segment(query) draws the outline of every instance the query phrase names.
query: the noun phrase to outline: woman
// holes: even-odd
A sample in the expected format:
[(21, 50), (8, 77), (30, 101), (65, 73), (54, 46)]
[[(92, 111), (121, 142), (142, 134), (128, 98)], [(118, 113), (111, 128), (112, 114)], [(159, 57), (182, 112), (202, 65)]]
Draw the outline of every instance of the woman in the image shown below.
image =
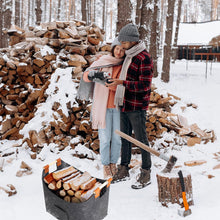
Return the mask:
[(93, 100), (91, 116), (92, 120), (92, 125), (93, 129), (98, 129), (98, 133), (100, 142), (100, 149), (101, 161), (103, 165), (104, 178), (112, 177), (117, 171), (116, 164), (118, 160), (120, 155), (121, 145), (121, 141), (119, 136), (113, 132), (117, 129), (120, 130), (120, 111), (115, 108), (114, 101), (116, 87), (108, 87), (108, 83), (102, 80), (95, 79), (95, 75), (101, 71), (105, 72), (114, 79), (119, 78), (120, 73), (125, 52), (117, 38), (113, 41), (112, 45), (111, 55), (105, 55), (101, 56), (98, 60), (93, 63), (90, 68), (86, 70), (83, 75), (83, 80), (86, 82), (91, 82), (92, 79), (95, 83), (93, 94)]

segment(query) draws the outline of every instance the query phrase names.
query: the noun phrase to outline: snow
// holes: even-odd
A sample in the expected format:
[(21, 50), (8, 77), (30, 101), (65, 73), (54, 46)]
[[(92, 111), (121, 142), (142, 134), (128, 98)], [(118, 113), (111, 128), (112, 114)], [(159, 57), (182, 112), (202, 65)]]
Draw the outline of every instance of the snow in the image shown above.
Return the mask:
[(220, 21), (211, 21), (211, 22), (191, 23), (180, 23), (179, 29), (178, 40), (178, 45), (208, 45), (212, 38), (217, 36), (220, 35)]
[[(220, 203), (219, 197), (220, 193), (219, 181), (220, 183), (220, 169), (213, 170), (214, 166), (220, 163), (218, 160), (214, 159), (213, 153), (220, 152), (220, 142), (218, 137), (220, 136), (219, 115), (220, 102), (218, 97), (220, 88), (220, 63), (213, 63), (211, 68), (211, 63), (208, 63), (208, 69), (207, 78), (205, 73), (206, 67), (205, 62), (198, 62), (181, 60), (171, 65), (170, 83), (165, 83), (161, 82), (160, 78), (153, 79), (153, 82), (161, 93), (165, 94), (169, 92), (181, 98), (181, 101), (173, 107), (172, 112), (180, 114), (188, 119), (189, 124), (196, 123), (202, 129), (214, 129), (217, 139), (214, 143), (198, 144), (192, 147), (182, 146), (177, 146), (171, 149), (167, 149), (165, 153), (168, 155), (175, 155), (178, 159), (176, 164), (181, 166), (181, 170), (186, 174), (190, 173), (192, 177), (192, 184), (194, 205), (190, 207), (192, 211), (191, 215), (186, 218), (189, 220), (208, 220), (206, 219), (218, 220), (220, 217), (219, 211)], [(4, 191), (0, 190), (1, 219), (6, 220), (56, 220), (53, 216), (46, 212), (41, 178), (42, 172), (44, 166), (59, 158), (79, 169), (82, 171), (87, 171), (93, 176), (99, 178), (103, 178), (102, 166), (100, 160), (100, 155), (97, 155), (82, 145), (78, 145), (74, 150), (69, 146), (60, 152), (55, 144), (46, 145), (34, 161), (30, 157), (30, 153), (26, 145), (21, 143), (21, 141), (12, 141), (4, 140), (0, 142), (0, 150), (5, 153), (14, 152), (11, 156), (5, 157), (4, 171), (0, 173), (0, 186), (4, 187), (8, 184), (13, 184), (16, 188), (18, 194), (8, 197)], [(162, 206), (158, 199), (158, 188), (156, 176), (165, 166), (166, 162), (152, 155), (152, 170), (151, 175), (152, 183), (144, 189), (135, 190), (130, 187), (135, 178), (139, 168), (130, 169), (131, 180), (110, 185), (108, 213), (104, 220), (134, 220), (138, 219), (161, 220), (180, 220), (184, 218), (178, 215), (179, 204), (170, 204), (166, 207)], [(30, 129), (38, 129), (42, 126), (42, 122), (49, 122), (51, 117), (51, 108), (56, 100), (60, 102), (64, 113), (67, 113), (66, 104), (70, 99), (73, 103), (76, 92), (76, 86), (71, 79), (71, 68), (66, 69), (58, 69), (52, 76), (50, 85), (47, 90), (48, 97), (46, 102), (39, 105), (34, 118), (24, 128), (22, 132), (26, 135)], [(25, 161), (28, 165), (32, 167), (33, 174), (16, 178), (16, 173), (20, 167), (21, 161)], [(190, 167), (184, 166), (184, 162), (192, 160), (205, 160), (208, 162), (199, 166)], [(87, 154), (95, 160), (81, 159), (72, 156), (75, 152)], [(181, 108), (189, 103), (195, 103), (199, 107), (196, 109), (188, 106), (183, 112)], [(140, 155), (133, 155), (132, 159), (140, 159)], [(159, 68), (161, 65), (162, 60), (159, 60)], [(213, 178), (208, 178), (208, 175), (213, 175)], [(19, 144), (19, 147), (13, 147)]]

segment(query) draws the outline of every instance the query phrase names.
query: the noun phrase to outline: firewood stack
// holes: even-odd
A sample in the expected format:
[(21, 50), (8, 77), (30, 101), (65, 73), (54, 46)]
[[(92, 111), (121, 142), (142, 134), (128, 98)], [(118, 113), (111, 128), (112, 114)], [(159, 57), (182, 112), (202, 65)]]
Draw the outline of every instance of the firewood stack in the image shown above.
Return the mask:
[(94, 193), (97, 188), (101, 186), (101, 183), (97, 181), (97, 179), (93, 177), (86, 171), (82, 173), (73, 167), (69, 166), (62, 169), (49, 174), (44, 177), (44, 181), (47, 185), (48, 183), (48, 188), (53, 191), (60, 197), (64, 199), (65, 201), (70, 202), (78, 203), (83, 202), (89, 199)]
[[(177, 114), (171, 113), (171, 109), (177, 102), (181, 100), (180, 98), (172, 94), (168, 93), (166, 97), (156, 92), (156, 89), (153, 85), (152, 89), (148, 114), (148, 122), (146, 123), (148, 138), (152, 145), (154, 145), (155, 141), (159, 139), (163, 139), (163, 142), (157, 147), (161, 148), (165, 148), (176, 145), (179, 146), (184, 145), (193, 146), (196, 144), (204, 143), (205, 144), (209, 142), (209, 141), (214, 142), (215, 138), (216, 138), (213, 130), (201, 130), (196, 123), (189, 125), (187, 119), (187, 118)], [(183, 112), (185, 108), (189, 107), (198, 108), (195, 104), (190, 103), (182, 107)], [(175, 134), (171, 141), (170, 137), (166, 138), (166, 133), (171, 133)]]
[[(31, 26), (27, 32), (14, 25), (10, 28), (7, 32), (10, 37), (10, 42), (11, 48), (6, 48), (0, 49), (0, 82), (2, 85), (0, 88), (0, 114), (1, 118), (0, 123), (0, 138), (5, 139), (16, 140), (24, 137), (18, 133), (29, 120), (33, 118), (36, 105), (45, 101), (45, 91), (49, 85), (49, 80), (52, 73), (58, 68), (73, 67), (73, 75), (81, 74), (84, 68), (91, 64), (95, 58), (97, 53), (105, 53), (110, 50), (110, 45), (99, 46), (101, 41), (102, 43), (104, 31), (94, 24), (86, 26), (84, 22), (78, 21), (60, 22), (42, 23), (39, 27), (31, 28)], [(35, 131), (30, 131), (30, 136), (32, 141), (25, 139), (25, 140), (34, 152), (33, 146), (37, 141), (40, 145), (45, 142), (44, 137), (43, 132), (37, 135)], [(62, 132), (67, 132), (68, 126), (62, 124)], [(55, 135), (61, 133), (57, 129)], [(74, 129), (69, 132), (74, 134)], [(52, 124), (51, 126), (56, 128), (57, 126)]]

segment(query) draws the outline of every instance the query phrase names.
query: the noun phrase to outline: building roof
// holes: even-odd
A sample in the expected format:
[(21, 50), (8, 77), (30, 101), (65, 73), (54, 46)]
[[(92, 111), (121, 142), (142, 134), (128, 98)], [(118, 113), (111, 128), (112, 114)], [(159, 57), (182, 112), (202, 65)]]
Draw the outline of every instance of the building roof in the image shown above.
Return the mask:
[(210, 45), (209, 43), (212, 39), (213, 38), (219, 35), (220, 35), (220, 21), (209, 21), (211, 22), (192, 23), (180, 23), (179, 30), (178, 40), (177, 45)]

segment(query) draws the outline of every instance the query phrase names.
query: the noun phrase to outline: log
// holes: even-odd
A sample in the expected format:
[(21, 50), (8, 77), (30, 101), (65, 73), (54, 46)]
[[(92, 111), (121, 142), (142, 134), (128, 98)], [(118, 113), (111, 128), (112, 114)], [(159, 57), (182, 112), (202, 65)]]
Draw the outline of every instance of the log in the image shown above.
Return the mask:
[(92, 178), (86, 182), (80, 185), (80, 188), (83, 190), (87, 190), (93, 187), (93, 186), (96, 182), (96, 178), (92, 177), (94, 178)]
[(86, 191), (81, 194), (80, 201), (83, 202), (89, 199), (94, 193), (96, 189), (102, 185), (101, 183), (97, 182), (96, 182), (94, 186), (89, 190)]
[[(156, 175), (157, 176), (158, 190), (158, 198), (159, 200), (163, 206), (168, 206), (169, 203), (173, 203), (172, 204), (176, 203), (182, 206), (183, 208), (182, 197), (182, 191), (180, 182), (177, 170), (172, 170), (172, 173), (163, 173), (161, 172)], [(189, 204), (189, 205), (193, 205), (192, 183), (192, 182), (190, 173), (184, 172), (183, 173), (184, 180), (186, 195), (187, 200)]]
[(45, 183), (50, 184), (54, 179), (52, 173), (50, 173), (44, 177), (44, 181)]
[(81, 184), (84, 184), (82, 183), (89, 181), (87, 180), (91, 179), (91, 175), (86, 171), (82, 174), (82, 176), (77, 177), (77, 178), (70, 182), (70, 187), (71, 185), (72, 190), (76, 191), (79, 190)]
[(203, 160), (194, 160), (192, 161), (188, 161), (184, 162), (184, 165), (187, 166), (194, 166), (201, 165), (205, 163), (207, 163), (207, 161)]
[(54, 179), (57, 181), (60, 180), (60, 179), (65, 177), (73, 173), (76, 173), (77, 171), (74, 167), (70, 166), (66, 167), (60, 170), (53, 172), (53, 174), (52, 174)]
[(75, 179), (80, 177), (81, 176), (83, 175), (80, 173), (79, 172), (76, 176), (68, 180), (63, 183), (63, 187), (66, 191), (67, 190), (71, 189), (71, 181), (72, 183)]
[(0, 171), (3, 171), (4, 161), (5, 159), (0, 156)]

